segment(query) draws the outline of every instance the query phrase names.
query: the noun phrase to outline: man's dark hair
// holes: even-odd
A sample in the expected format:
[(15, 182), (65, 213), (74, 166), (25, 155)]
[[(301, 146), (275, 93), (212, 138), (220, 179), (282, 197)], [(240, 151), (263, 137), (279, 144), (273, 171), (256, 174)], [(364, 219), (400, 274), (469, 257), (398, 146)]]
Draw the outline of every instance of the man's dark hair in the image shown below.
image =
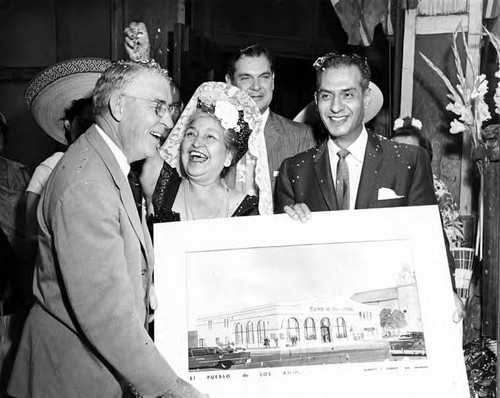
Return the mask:
[(360, 56), (356, 54), (345, 54), (329, 53), (324, 56), (318, 58), (313, 65), (316, 70), (316, 89), (318, 89), (321, 77), (326, 69), (337, 69), (345, 67), (355, 66), (360, 70), (361, 76), (361, 86), (364, 92), (368, 88), (371, 77), (371, 71), (366, 58)]
[(429, 139), (423, 136), (418, 128), (414, 126), (405, 124), (404, 126), (397, 129), (392, 133), (391, 138), (398, 137), (414, 137), (418, 140), (419, 146), (426, 150), (430, 161), (432, 161), (433, 155), (432, 145)]
[[(71, 105), (65, 109), (64, 114), (63, 120), (68, 120), (70, 125), (78, 115), (82, 115), (86, 108), (93, 107), (93, 101), (92, 97), (86, 97), (88, 98), (83, 98), (72, 101)], [(91, 126), (94, 120), (92, 116), (92, 120), (87, 120), (84, 122), (82, 118), (81, 123), (84, 123), (84, 125), (81, 130), (84, 131)], [(72, 143), (70, 132), (71, 129), (65, 129), (65, 137), (67, 141), (68, 145)]]
[(267, 58), (270, 65), (271, 72), (274, 72), (274, 58), (271, 52), (267, 48), (263, 47), (259, 44), (253, 44), (242, 48), (236, 51), (231, 54), (228, 60), (227, 69), (227, 73), (232, 81), (233, 80), (235, 71), (236, 70), (235, 66), (238, 61), (244, 56), (249, 57), (258, 57), (263, 55)]
[(80, 114), (88, 107), (93, 105), (92, 102), (92, 97), (87, 97), (89, 98), (83, 98), (76, 100), (72, 101), (71, 105), (69, 107), (65, 109), (64, 113), (64, 120), (68, 120), (71, 123), (76, 116)]

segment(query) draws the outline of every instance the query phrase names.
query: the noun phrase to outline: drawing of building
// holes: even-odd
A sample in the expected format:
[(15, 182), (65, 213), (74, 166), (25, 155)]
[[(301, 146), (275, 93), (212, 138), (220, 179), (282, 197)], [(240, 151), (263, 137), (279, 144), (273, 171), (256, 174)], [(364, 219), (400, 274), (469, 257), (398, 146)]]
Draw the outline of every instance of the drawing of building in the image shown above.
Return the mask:
[(190, 344), (194, 344), (192, 337), (197, 336), (197, 346), (229, 346), (251, 348), (297, 346), (308, 346), (377, 339), (381, 337), (381, 331), (379, 315), (381, 309), (371, 305), (366, 305), (346, 297), (324, 297), (309, 299), (291, 303), (273, 303), (259, 306), (243, 308), (239, 310), (202, 317), (197, 320), (197, 330), (190, 332)]
[(352, 297), (353, 300), (369, 305), (373, 305), (377, 308), (385, 308), (393, 310), (399, 310), (405, 317), (407, 324), (406, 329), (409, 331), (422, 331), (422, 325), (421, 314), (418, 297), (418, 291), (414, 272), (406, 268), (400, 272), (396, 286), (390, 288), (374, 290), (356, 293)]

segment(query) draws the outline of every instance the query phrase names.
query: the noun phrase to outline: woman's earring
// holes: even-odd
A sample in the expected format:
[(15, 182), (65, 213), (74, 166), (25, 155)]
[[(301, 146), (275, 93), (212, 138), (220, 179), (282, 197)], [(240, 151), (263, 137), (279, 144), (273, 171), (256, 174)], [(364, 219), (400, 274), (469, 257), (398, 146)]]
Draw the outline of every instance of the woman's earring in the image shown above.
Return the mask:
[(71, 126), (69, 120), (65, 119), (64, 118), (63, 124), (66, 131), (70, 131)]

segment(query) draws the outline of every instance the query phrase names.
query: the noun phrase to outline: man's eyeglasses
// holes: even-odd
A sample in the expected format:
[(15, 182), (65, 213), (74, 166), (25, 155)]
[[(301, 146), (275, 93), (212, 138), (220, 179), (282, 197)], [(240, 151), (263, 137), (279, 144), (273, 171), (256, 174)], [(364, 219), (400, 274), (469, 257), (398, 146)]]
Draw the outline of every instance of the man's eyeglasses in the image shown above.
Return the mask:
[(170, 105), (167, 105), (165, 101), (161, 100), (152, 100), (138, 97), (129, 95), (127, 94), (120, 94), (124, 97), (130, 98), (154, 104), (154, 109), (157, 116), (161, 118), (165, 115), (168, 110), (171, 115), (172, 111), (170, 109)]
[(181, 111), (182, 105), (181, 101), (176, 101), (178, 102), (174, 102), (167, 105), (168, 111), (172, 114), (176, 113)]

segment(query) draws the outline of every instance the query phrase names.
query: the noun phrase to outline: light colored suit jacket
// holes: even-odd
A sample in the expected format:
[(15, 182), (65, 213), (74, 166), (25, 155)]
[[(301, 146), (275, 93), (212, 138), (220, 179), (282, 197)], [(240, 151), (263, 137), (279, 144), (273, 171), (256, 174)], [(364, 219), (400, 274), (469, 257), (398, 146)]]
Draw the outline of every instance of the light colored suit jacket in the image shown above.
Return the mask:
[(271, 111), (265, 126), (264, 131), (272, 190), (274, 191), (276, 176), (279, 168), (284, 159), (293, 156), (310, 148), (316, 144), (312, 128), (308, 125), (292, 121)]
[(121, 397), (129, 388), (145, 396), (157, 396), (167, 391), (177, 377), (154, 345), (145, 328), (153, 262), (151, 242), (145, 224), (140, 221), (128, 182), (111, 151), (95, 128), (91, 128), (71, 146), (56, 167), (49, 180), (38, 210), (38, 219), (40, 226), (39, 251), (34, 280), (36, 303), (28, 316), (10, 382), (9, 393), (16, 397)]

